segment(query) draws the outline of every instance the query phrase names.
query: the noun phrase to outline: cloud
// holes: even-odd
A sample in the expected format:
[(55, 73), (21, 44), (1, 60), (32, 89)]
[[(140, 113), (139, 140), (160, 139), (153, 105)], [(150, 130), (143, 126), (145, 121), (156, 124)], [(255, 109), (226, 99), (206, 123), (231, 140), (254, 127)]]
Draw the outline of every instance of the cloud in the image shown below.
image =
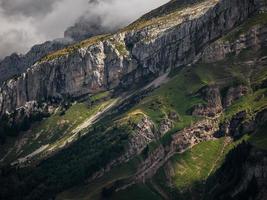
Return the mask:
[[(48, 13), (53, 9), (53, 4), (57, 1), (51, 0), (0, 0), (0, 6), (4, 11), (6, 15), (15, 15), (34, 16), (38, 16), (40, 17), (47, 14)], [(62, 0), (57, 0), (60, 1)]]
[(99, 31), (111, 31), (117, 28), (128, 24), (136, 19), (150, 10), (155, 8), (168, 1), (169, 0), (132, 0), (130, 1), (122, 0), (44, 0), (0, 0), (0, 58), (8, 55), (13, 52), (24, 53), (33, 45), (37, 43), (41, 43), (47, 40), (63, 37), (64, 30), (71, 26), (75, 28), (83, 27), (85, 33), (96, 30), (96, 25), (99, 25)]

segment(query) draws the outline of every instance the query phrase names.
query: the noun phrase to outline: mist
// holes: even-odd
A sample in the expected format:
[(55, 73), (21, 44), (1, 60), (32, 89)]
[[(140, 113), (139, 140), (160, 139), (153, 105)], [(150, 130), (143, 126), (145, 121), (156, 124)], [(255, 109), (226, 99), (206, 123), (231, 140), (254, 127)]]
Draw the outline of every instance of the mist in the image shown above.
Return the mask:
[(29, 50), (32, 45), (41, 43), (46, 41), (64, 37), (64, 31), (70, 29), (67, 27), (78, 28), (80, 23), (86, 24), (86, 26), (82, 26), (84, 32), (95, 31), (97, 28), (99, 32), (112, 31), (117, 29), (130, 23), (149, 11), (169, 1), (167, 0), (133, 0), (129, 1), (123, 0), (68, 0), (0, 0), (0, 59), (14, 52), (19, 53), (24, 53)]

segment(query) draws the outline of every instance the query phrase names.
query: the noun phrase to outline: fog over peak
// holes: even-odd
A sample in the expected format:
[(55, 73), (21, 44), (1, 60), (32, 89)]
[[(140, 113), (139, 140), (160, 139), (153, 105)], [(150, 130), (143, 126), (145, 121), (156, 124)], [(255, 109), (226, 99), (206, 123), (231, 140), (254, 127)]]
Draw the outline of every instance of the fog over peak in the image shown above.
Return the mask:
[(85, 32), (91, 29), (97, 33), (108, 31), (112, 31), (128, 24), (147, 12), (169, 1), (167, 0), (132, 0), (130, 1), (122, 0), (43, 0), (0, 0), (0, 59), (14, 52), (20, 53), (24, 53), (29, 50), (32, 45), (41, 43), (47, 40), (52, 40), (56, 38), (62, 38), (65, 30), (71, 26), (73, 31), (76, 28), (81, 28), (80, 30)]

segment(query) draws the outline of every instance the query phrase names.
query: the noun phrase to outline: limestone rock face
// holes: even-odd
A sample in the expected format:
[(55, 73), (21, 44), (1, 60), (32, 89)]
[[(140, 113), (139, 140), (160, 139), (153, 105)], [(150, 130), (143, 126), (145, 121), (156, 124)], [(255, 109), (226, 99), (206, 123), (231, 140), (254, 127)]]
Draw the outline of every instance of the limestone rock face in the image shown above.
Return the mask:
[(165, 146), (161, 145), (156, 149), (150, 153), (146, 160), (144, 160), (135, 176), (135, 181), (139, 181), (143, 182), (147, 179), (152, 177), (163, 164), (171, 157), (176, 153), (182, 153), (188, 149), (201, 142), (210, 140), (214, 139), (214, 133), (219, 129), (218, 124), (218, 119), (209, 120), (203, 120), (195, 124), (188, 128), (186, 128), (178, 132), (173, 135), (170, 144), (165, 144)]
[(90, 176), (89, 182), (104, 175), (106, 172), (110, 171), (113, 167), (117, 166), (122, 163), (124, 163), (128, 161), (132, 158), (137, 155), (140, 155), (150, 142), (155, 141), (156, 141), (157, 137), (158, 137), (156, 129), (153, 123), (149, 118), (145, 116), (142, 119), (136, 126), (134, 129), (133, 133), (130, 138), (128, 144), (127, 151), (121, 156), (111, 162), (106, 166), (100, 170), (95, 173), (91, 178)]
[(33, 46), (29, 52), (24, 55), (19, 55), (15, 53), (5, 58), (1, 61), (0, 62), (0, 85), (5, 81), (16, 76), (18, 76), (23, 73), (37, 61), (43, 57), (47, 54), (53, 51), (55, 51), (65, 47), (66, 45), (70, 44), (70, 41), (64, 40), (66, 41), (49, 41), (42, 44)]
[(240, 85), (236, 87), (232, 87), (228, 89), (224, 102), (224, 107), (228, 107), (232, 105), (233, 102), (239, 99), (243, 96), (244, 96), (249, 93), (249, 88), (246, 86)]
[(232, 53), (237, 55), (243, 50), (249, 48), (254, 49), (258, 49), (267, 45), (267, 43), (265, 39), (267, 34), (267, 26), (259, 26), (259, 25), (246, 32), (240, 35), (240, 37), (236, 40), (232, 41), (231, 36), (231, 34), (236, 34), (231, 32), (229, 36), (224, 39), (220, 39), (217, 41), (213, 43), (204, 50), (202, 56), (202, 61), (205, 63), (210, 63), (222, 60), (229, 54)]
[(245, 111), (242, 111), (236, 114), (229, 120), (221, 124), (220, 125), (220, 129), (216, 134), (217, 137), (226, 136), (224, 135), (230, 136), (236, 139), (240, 138), (245, 134), (254, 132), (259, 127), (265, 124), (267, 119), (267, 110), (265, 109), (261, 111), (257, 113), (257, 114), (254, 118), (250, 118), (249, 114)]
[(154, 22), (145, 26), (136, 28), (131, 26), (115, 34), (89, 44), (90, 45), (81, 46), (68, 53), (38, 62), (20, 76), (5, 83), (0, 90), (0, 115), (6, 112), (11, 112), (15, 109), (24, 105), (29, 101), (43, 102), (50, 98), (78, 97), (85, 94), (98, 92), (108, 89), (115, 88), (120, 85), (130, 86), (145, 77), (151, 75), (157, 75), (167, 68), (174, 68), (194, 62), (197, 55), (201, 53), (205, 46), (246, 19), (251, 13), (255, 12), (256, 6), (254, 0), (216, 0), (214, 1), (205, 1), (180, 11), (168, 19)]
[(206, 87), (201, 90), (200, 93), (201, 96), (206, 103), (207, 104), (199, 104), (195, 106), (194, 106), (193, 110), (192, 115), (199, 116), (203, 116), (214, 117), (218, 114), (222, 112), (223, 108), (222, 105), (220, 92), (219, 88), (215, 86), (210, 86), (212, 87)]
[(166, 118), (162, 120), (160, 124), (159, 131), (160, 135), (162, 136), (170, 130), (171, 130), (172, 126), (173, 128), (173, 123), (170, 119)]
[(136, 130), (133, 135), (129, 142), (129, 149), (127, 150), (126, 157), (128, 157), (129, 158), (131, 156), (140, 154), (145, 147), (152, 141), (155, 141), (157, 137), (157, 134), (156, 134), (153, 122), (146, 117), (144, 117), (138, 124), (136, 128)]

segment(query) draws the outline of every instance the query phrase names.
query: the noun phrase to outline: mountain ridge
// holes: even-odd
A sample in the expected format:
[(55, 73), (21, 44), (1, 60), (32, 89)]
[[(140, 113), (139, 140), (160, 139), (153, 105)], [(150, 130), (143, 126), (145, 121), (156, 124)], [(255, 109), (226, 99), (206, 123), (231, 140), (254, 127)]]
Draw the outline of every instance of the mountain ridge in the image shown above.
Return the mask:
[[(42, 84), (32, 82), (33, 84), (32, 88), (25, 88), (25, 86), (30, 85), (25, 78), (31, 76), (27, 76), (27, 74), (35, 73), (40, 75), (44, 69), (49, 70), (49, 65), (56, 65), (56, 63), (50, 62), (43, 64), (41, 62), (41, 65), (39, 68), (37, 64), (27, 71), (23, 77), (19, 77), (17, 80), (9, 81), (9, 83), (5, 84), (1, 87), (1, 99), (0, 103), (1, 107), (1, 111), (2, 115), (5, 111), (11, 112), (11, 107), (16, 108), (20, 107), (28, 101), (37, 100), (37, 101), (41, 100), (40, 96), (44, 97), (46, 100), (50, 95), (51, 97), (61, 95), (74, 96), (78, 96), (74, 93), (78, 93), (78, 95), (81, 95), (88, 93), (91, 91), (97, 91), (101, 90), (110, 85), (114, 88), (114, 86), (118, 85), (120, 81), (118, 80), (122, 78), (121, 72), (125, 75), (134, 70), (138, 68), (138, 62), (144, 60), (143, 66), (153, 72), (155, 69), (155, 72), (160, 71), (157, 69), (149, 66), (148, 59), (140, 54), (146, 55), (151, 53), (142, 50), (142, 45), (139, 47), (137, 44), (131, 51), (132, 55), (135, 59), (130, 58), (130, 60), (125, 59), (123, 55), (120, 54), (124, 52), (121, 52), (116, 51), (112, 54), (112, 49), (114, 48), (112, 44), (107, 44), (107, 52), (110, 47), (111, 55), (111, 59), (118, 59), (117, 63), (120, 67), (116, 69), (116, 66), (113, 70), (110, 66), (108, 70), (100, 66), (105, 64), (105, 60), (109, 59), (107, 58), (104, 59), (105, 55), (103, 54), (104, 48), (103, 44), (99, 43), (99, 44), (95, 46), (89, 47), (89, 49), (95, 49), (96, 53), (91, 56), (96, 56), (95, 60), (89, 60), (86, 62), (96, 62), (96, 65), (99, 65), (99, 69), (88, 70), (88, 72), (91, 76), (87, 77), (85, 72), (85, 77), (82, 73), (76, 74), (82, 77), (79, 83), (72, 82), (70, 85), (71, 77), (67, 78), (62, 80), (62, 83), (48, 83), (47, 81), (45, 88), (34, 88), (36, 87), (40, 87)], [(21, 91), (17, 94), (7, 93), (4, 95), (4, 90), (8, 91), (9, 90), (14, 90)], [(180, 61), (179, 65), (189, 64), (187, 62), (191, 59), (191, 63), (193, 59), (188, 57), (188, 61)], [(162, 63), (162, 65), (166, 65), (170, 67), (176, 64), (171, 61), (167, 61), (171, 63)], [(222, 7), (225, 6), (224, 3), (220, 1), (217, 5)], [(79, 54), (83, 57), (83, 54), (87, 52), (81, 49)], [(50, 84), (55, 84), (57, 87), (52, 87), (48, 90)], [(80, 58), (74, 55), (73, 59), (79, 61)], [(12, 104), (8, 103), (10, 98), (14, 99)], [(126, 51), (126, 47), (130, 45), (128, 44), (122, 46), (122, 51), (124, 47)], [(58, 87), (59, 91), (62, 90), (62, 92), (52, 91)], [(120, 37), (125, 37), (118, 35), (118, 42), (120, 45)], [(248, 2), (243, 4), (250, 8), (248, 0)], [(57, 80), (58, 82), (60, 79), (60, 74), (53, 72), (59, 76)], [(210, 37), (215, 39), (216, 35), (212, 36), (213, 32)], [(131, 36), (132, 38), (139, 37), (137, 32), (137, 36)], [(66, 62), (63, 60), (59, 59), (58, 62)], [(89, 44), (92, 43), (90, 42), (95, 39), (89, 39)], [(240, 13), (233, 13), (238, 15), (242, 13), (243, 16), (244, 12)], [(44, 79), (45, 74), (43, 74), (41, 80)], [(153, 42), (151, 46), (150, 44), (147, 49), (153, 46)], [(125, 67), (123, 66), (125, 62), (128, 62)], [(183, 28), (187, 28), (186, 22)], [(193, 52), (193, 58), (197, 52)], [(105, 74), (105, 70), (111, 74)], [(89, 87), (91, 89), (85, 89), (85, 86)], [(119, 70), (118, 72), (114, 73), (115, 70)], [(193, 51), (199, 51), (197, 48)], [(31, 91), (28, 95), (27, 91)], [(163, 57), (165, 55), (158, 55)], [(70, 80), (67, 82), (65, 81), (68, 79)], [(245, 15), (249, 15), (246, 12)], [(234, 25), (230, 25), (230, 29), (231, 27)], [(132, 43), (129, 40), (128, 43)], [(198, 44), (200, 46), (204, 44)], [(50, 75), (49, 75), (51, 80), (51, 73)], [(35, 75), (31, 75), (32, 78)], [(9, 95), (14, 97), (8, 97)], [(96, 38), (97, 42), (99, 40)], [(99, 53), (96, 51), (100, 51)], [(205, 38), (204, 41), (205, 44)], [(190, 40), (187, 41), (190, 42)], [(138, 74), (139, 73), (137, 69)]]
[[(23, 199), (193, 199), (242, 199), (246, 198), (265, 199), (265, 183), (266, 132), (265, 125), (267, 120), (266, 79), (266, 39), (267, 35), (266, 18), (262, 1), (238, 1), (221, 0), (219, 1), (204, 1), (167, 15), (140, 25), (138, 21), (114, 35), (106, 35), (93, 38), (44, 58), (21, 77), (8, 82), (2, 91), (1, 110), (7, 105), (9, 114), (3, 116), (8, 125), (11, 121), (13, 126), (22, 119), (26, 119), (33, 114), (38, 120), (30, 122), (30, 126), (20, 134), (13, 145), (9, 137), (0, 152), (2, 159), (0, 196), (6, 199), (16, 199), (18, 194)], [(34, 102), (27, 103), (13, 113), (12, 109), (19, 102), (12, 102), (24, 92), (24, 79), (28, 83), (34, 83), (37, 88), (40, 82), (44, 88), (36, 93), (41, 96), (47, 93), (46, 83), (51, 83), (52, 95)], [(90, 76), (98, 77), (102, 73), (103, 82), (90, 83)], [(87, 67), (93, 71), (87, 71), (85, 76), (75, 76), (72, 72), (78, 73)], [(88, 83), (72, 85), (77, 80), (82, 81), (85, 77)], [(124, 69), (131, 62), (136, 67)], [(36, 81), (29, 81), (30, 76), (35, 77)], [(64, 90), (70, 93), (75, 95), (65, 95)], [(40, 70), (40, 74), (36, 77), (36, 71)], [(34, 88), (26, 90), (31, 93)], [(249, 160), (257, 159), (254, 163)], [(82, 92), (76, 95), (75, 91)]]

